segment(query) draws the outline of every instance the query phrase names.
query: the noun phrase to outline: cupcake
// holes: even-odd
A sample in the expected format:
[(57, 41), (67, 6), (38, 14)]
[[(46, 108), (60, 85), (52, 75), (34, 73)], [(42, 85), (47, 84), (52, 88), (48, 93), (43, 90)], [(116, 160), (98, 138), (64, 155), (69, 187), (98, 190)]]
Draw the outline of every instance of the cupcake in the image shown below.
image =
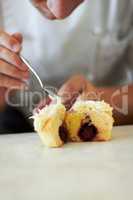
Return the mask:
[(111, 139), (113, 123), (114, 122), (112, 114), (112, 107), (108, 104), (103, 101), (86, 101), (80, 100), (75, 102), (75, 103), (71, 108), (66, 114), (65, 120), (65, 124), (69, 134), (69, 139), (74, 142), (78, 142), (85, 141), (83, 142), (92, 141), (106, 141)]
[(59, 147), (63, 145), (67, 140), (67, 132), (65, 127), (64, 126), (64, 121), (66, 112), (66, 108), (65, 107), (61, 102), (59, 99), (56, 103), (51, 103), (40, 110), (33, 116), (34, 122), (35, 131), (38, 133), (44, 145), (48, 146), (49, 147)]
[(107, 141), (111, 139), (112, 135), (112, 129), (114, 121), (112, 114), (112, 107), (108, 104), (103, 101), (91, 101), (77, 100), (69, 110), (66, 110), (65, 106), (64, 106), (59, 99), (56, 103), (52, 102), (47, 105), (39, 110), (33, 117), (34, 121), (34, 126), (36, 131), (39, 135), (41, 139), (45, 146), (52, 147), (60, 147), (68, 141), (77, 142), (100, 141)]

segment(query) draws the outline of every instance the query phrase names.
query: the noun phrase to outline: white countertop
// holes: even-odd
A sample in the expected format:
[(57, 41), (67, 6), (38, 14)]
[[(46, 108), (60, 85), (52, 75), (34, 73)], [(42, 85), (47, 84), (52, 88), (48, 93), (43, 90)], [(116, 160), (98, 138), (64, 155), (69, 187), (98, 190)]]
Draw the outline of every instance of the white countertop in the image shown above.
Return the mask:
[(133, 199), (133, 126), (128, 126), (124, 127), (118, 127), (113, 129), (113, 139), (111, 142), (91, 143), (69, 144), (60, 149), (49, 149), (43, 147), (37, 134), (33, 134), (1, 135), (0, 138), (0, 200), (128, 200)]

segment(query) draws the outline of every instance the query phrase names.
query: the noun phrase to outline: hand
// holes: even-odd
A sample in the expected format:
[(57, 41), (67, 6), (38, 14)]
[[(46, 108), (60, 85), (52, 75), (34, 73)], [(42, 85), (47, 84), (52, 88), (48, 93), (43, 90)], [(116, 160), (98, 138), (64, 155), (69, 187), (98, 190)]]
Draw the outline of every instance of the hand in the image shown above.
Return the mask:
[(59, 97), (60, 95), (62, 99), (62, 103), (67, 107), (65, 108), (69, 109), (77, 99), (93, 99), (93, 97), (92, 95), (88, 96), (86, 95), (93, 93), (95, 91), (95, 87), (86, 79), (85, 78), (84, 76), (80, 75), (77, 75), (73, 76), (65, 83), (64, 84), (60, 89), (58, 93)]
[(70, 15), (77, 6), (81, 4), (84, 0), (30, 0), (37, 9), (47, 18), (52, 20), (53, 19), (63, 19)]
[(3, 31), (0, 31), (0, 87), (12, 89), (22, 89), (26, 87), (26, 84), (22, 81), (26, 79), (27, 79), (29, 75), (27, 66), (23, 63), (19, 56), (20, 50), (21, 52), (22, 42), (22, 38), (21, 34), (18, 34), (10, 35), (7, 33)]
[[(66, 107), (68, 110), (71, 107), (78, 97), (79, 98), (83, 98), (84, 95), (82, 95), (87, 93), (85, 92), (89, 90), (91, 91), (93, 90), (93, 86), (81, 75), (76, 75), (72, 77), (65, 83), (63, 85), (58, 92), (58, 95), (61, 97), (62, 101), (62, 102)], [(38, 109), (41, 109), (47, 105), (49, 105), (52, 101), (48, 98), (49, 99), (45, 99), (39, 103), (37, 107), (37, 108), (33, 111), (38, 112)]]

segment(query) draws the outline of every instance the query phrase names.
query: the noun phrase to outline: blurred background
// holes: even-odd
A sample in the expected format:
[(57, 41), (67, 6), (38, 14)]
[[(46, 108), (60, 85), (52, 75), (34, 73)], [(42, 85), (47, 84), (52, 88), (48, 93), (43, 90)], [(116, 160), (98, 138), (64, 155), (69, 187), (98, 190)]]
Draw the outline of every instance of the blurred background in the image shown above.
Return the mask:
[[(40, 13), (30, 1), (26, 0), (0, 0), (0, 29), (2, 33), (5, 32), (11, 35), (17, 32), (21, 33), (23, 37), (22, 49), (21, 54), (26, 57), (37, 72), (45, 85), (60, 88), (65, 81), (73, 75), (78, 74), (82, 74), (93, 84), (97, 86), (117, 86), (125, 84), (132, 84), (133, 78), (133, 0), (101, 0), (85, 1), (74, 10), (72, 14), (65, 19), (51, 21), (47, 19), (42, 15)], [(28, 118), (32, 115), (32, 111), (43, 96), (36, 94), (35, 92), (39, 91), (39, 86), (33, 76), (33, 74), (30, 74), (30, 79), (27, 81), (29, 85), (29, 91), (14, 91), (8, 92), (9, 102), (6, 101), (7, 88), (1, 87), (1, 95), (0, 129), (0, 133), (13, 133), (33, 131), (32, 122)]]

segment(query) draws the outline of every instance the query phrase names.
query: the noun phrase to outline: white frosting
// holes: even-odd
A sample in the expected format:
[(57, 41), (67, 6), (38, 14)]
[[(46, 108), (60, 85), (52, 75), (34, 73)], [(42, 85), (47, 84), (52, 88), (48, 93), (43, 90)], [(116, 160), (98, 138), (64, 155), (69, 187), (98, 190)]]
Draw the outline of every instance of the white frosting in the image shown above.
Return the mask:
[(86, 100), (88, 101), (78, 100), (80, 101), (76, 101), (72, 108), (74, 110), (76, 110), (80, 107), (88, 107), (92, 109), (93, 110), (95, 109), (96, 110), (100, 112), (100, 111), (102, 112), (106, 112), (112, 115), (112, 111), (113, 109), (109, 104), (104, 102), (105, 101), (100, 101)]

